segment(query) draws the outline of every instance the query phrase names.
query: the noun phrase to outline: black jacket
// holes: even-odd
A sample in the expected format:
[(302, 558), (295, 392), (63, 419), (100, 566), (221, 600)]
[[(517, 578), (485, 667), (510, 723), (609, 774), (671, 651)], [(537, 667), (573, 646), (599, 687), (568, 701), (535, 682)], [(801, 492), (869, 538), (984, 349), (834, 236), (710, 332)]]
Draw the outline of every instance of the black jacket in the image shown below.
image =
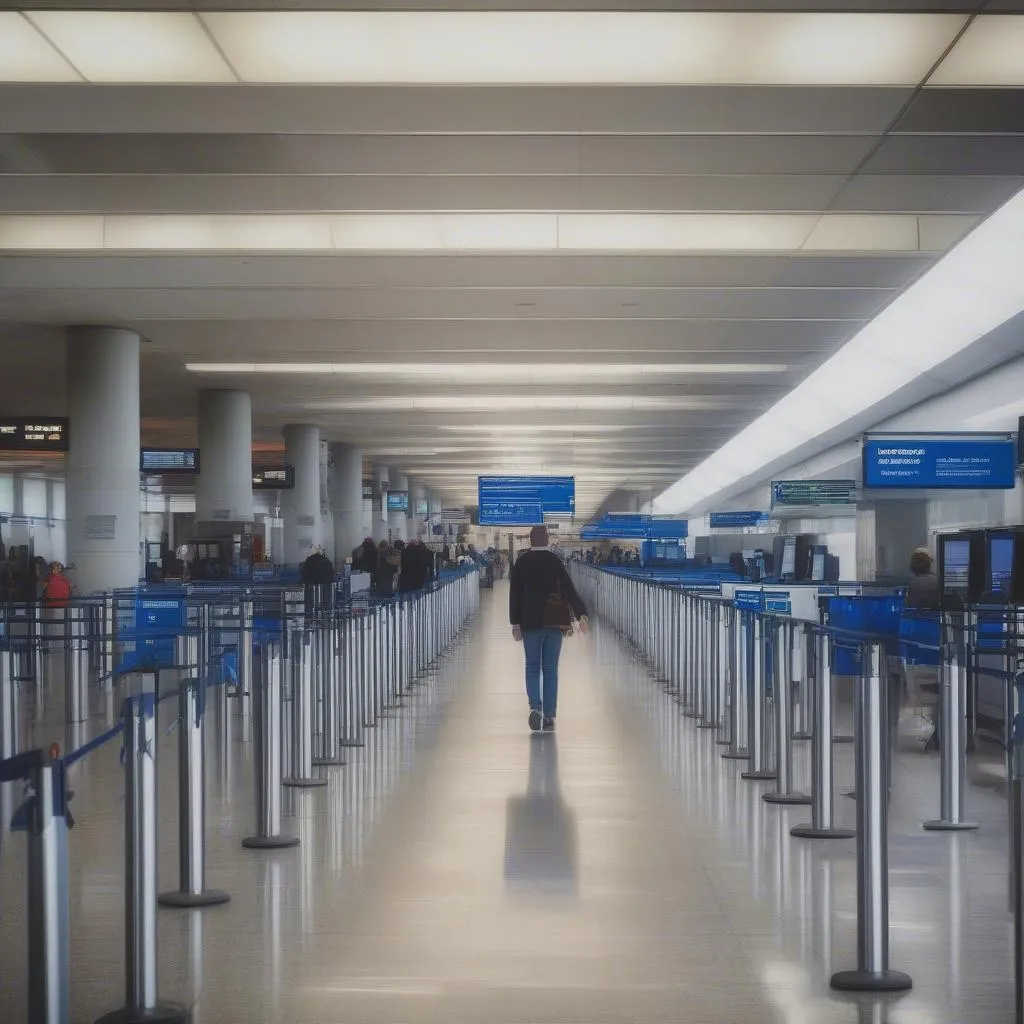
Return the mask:
[(431, 553), (424, 545), (416, 543), (407, 545), (401, 554), (399, 589), (402, 593), (415, 592), (423, 589), (428, 585), (431, 575)]
[(317, 552), (307, 557), (300, 567), (300, 581), (304, 584), (328, 584), (334, 581), (334, 568), (332, 563), (324, 554)]
[(925, 610), (938, 610), (941, 606), (941, 597), (937, 577), (932, 572), (913, 575), (908, 586), (905, 601), (906, 609)]
[(575, 588), (563, 564), (558, 557), (548, 550), (531, 550), (522, 553), (516, 561), (510, 576), (510, 624), (520, 626), (523, 631), (543, 629), (543, 617), (548, 598), (560, 589), (578, 619), (587, 614), (586, 607)]

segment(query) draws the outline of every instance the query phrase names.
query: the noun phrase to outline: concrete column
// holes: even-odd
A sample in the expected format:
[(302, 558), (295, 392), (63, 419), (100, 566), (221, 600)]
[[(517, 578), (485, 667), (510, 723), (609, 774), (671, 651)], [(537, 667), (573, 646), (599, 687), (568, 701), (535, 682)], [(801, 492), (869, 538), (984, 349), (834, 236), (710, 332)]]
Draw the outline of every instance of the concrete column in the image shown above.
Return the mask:
[(386, 507), (386, 496), (389, 488), (390, 474), (388, 467), (381, 465), (374, 465), (374, 484), (375, 496), (373, 500), (372, 515), (372, 537), (377, 542), (387, 539), (388, 531), (388, 517)]
[(196, 492), (196, 523), (233, 522), (252, 522), (254, 517), (252, 479), (252, 399), (248, 391), (211, 389), (200, 391), (198, 397), (198, 439), (200, 450), (200, 470)]
[(331, 473), (329, 481), (330, 502), (333, 520), (336, 562), (343, 562), (364, 539), (362, 486), (363, 454), (361, 449), (349, 444), (331, 444)]
[(67, 560), (77, 567), (72, 577), (82, 594), (136, 585), (140, 570), (140, 496), (139, 463), (140, 437), (139, 398), (140, 338), (135, 332), (115, 328), (78, 327), (68, 328), (66, 365), (70, 448), (66, 460)]
[(411, 539), (415, 538), (426, 539), (426, 523), (429, 512), (425, 514), (417, 511), (417, 506), (427, 500), (426, 487), (411, 477), (409, 481), (410, 493), (409, 522), (409, 535)]
[[(408, 540), (408, 513), (404, 512), (388, 512), (388, 524), (393, 540)], [(408, 491), (409, 487), (408, 477), (393, 470), (390, 473), (391, 491)]]
[(284, 427), (286, 462), (295, 468), (295, 488), (282, 492), (283, 543), (283, 563), (290, 565), (301, 563), (321, 544), (320, 532), (321, 514), (320, 489), (320, 430), (316, 425), (292, 424)]

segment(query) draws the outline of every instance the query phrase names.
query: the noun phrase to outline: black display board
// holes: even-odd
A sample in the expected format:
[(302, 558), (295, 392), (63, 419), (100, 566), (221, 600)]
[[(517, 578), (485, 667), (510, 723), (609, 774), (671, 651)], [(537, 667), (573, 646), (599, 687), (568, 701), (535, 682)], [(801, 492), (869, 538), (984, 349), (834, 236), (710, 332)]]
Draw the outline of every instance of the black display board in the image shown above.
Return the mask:
[(154, 475), (176, 473), (193, 474), (199, 472), (199, 448), (142, 448), (140, 454), (140, 471)]
[(287, 465), (283, 466), (257, 469), (253, 469), (252, 482), (253, 490), (280, 490), (295, 489), (295, 472), (293, 466)]
[(68, 419), (63, 417), (8, 417), (0, 419), (0, 451), (35, 451), (66, 452), (69, 446)]

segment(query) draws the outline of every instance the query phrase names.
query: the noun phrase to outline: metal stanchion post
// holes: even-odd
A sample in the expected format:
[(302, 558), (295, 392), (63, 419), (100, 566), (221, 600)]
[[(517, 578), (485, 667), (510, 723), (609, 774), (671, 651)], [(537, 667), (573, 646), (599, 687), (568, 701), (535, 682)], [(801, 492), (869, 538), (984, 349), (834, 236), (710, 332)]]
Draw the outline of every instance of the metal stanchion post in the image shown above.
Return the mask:
[(729, 747), (721, 756), (726, 759), (737, 760), (748, 760), (749, 756), (746, 745), (748, 739), (747, 708), (745, 681), (747, 677), (747, 632), (750, 627), (748, 615), (731, 605), (729, 612), (731, 626), (729, 639), (728, 664), (728, 733)]
[(66, 623), (65, 666), (64, 678), (65, 684), (65, 722), (70, 723), (79, 723), (88, 719), (88, 648), (85, 630), (86, 622), (83, 616), (84, 609), (77, 607), (68, 608)]
[(339, 733), (341, 713), (339, 705), (339, 679), (336, 671), (337, 659), (335, 648), (336, 637), (334, 631), (327, 626), (321, 626), (313, 637), (318, 653), (317, 669), (322, 681), (318, 690), (321, 697), (319, 743), (319, 754), (312, 763), (318, 766), (339, 766), (345, 763), (340, 754), (341, 743)]
[(297, 837), (282, 834), (282, 797), (281, 692), (282, 658), (280, 645), (268, 643), (264, 648), (257, 688), (255, 747), (256, 795), (256, 834), (242, 840), (242, 846), (251, 849), (270, 849), (296, 846), (300, 843)]
[(108, 593), (104, 595), (101, 608), (101, 632), (100, 649), (101, 653), (100, 674), (105, 688), (113, 688), (116, 657), (116, 628), (115, 599), (113, 594)]
[(205, 848), (205, 683), (199, 677), (199, 637), (192, 633), (179, 636), (177, 662), (190, 677), (183, 680), (179, 691), (178, 748), (178, 789), (179, 890), (160, 895), (158, 902), (166, 907), (195, 908), (226, 903), (230, 898), (226, 892), (206, 889)]
[(795, 625), (794, 654), (795, 663), (798, 669), (797, 680), (799, 697), (796, 722), (794, 728), (793, 739), (799, 741), (811, 740), (813, 698), (810, 693), (813, 678), (811, 668), (813, 657), (814, 634), (810, 623), (804, 622)]
[(855, 837), (855, 830), (834, 826), (834, 756), (832, 736), (832, 687), (830, 661), (831, 644), (829, 636), (822, 633), (815, 637), (814, 673), (808, 673), (806, 693), (810, 701), (812, 714), (811, 822), (807, 825), (799, 825), (792, 828), (789, 833), (794, 837), (811, 839), (850, 838)]
[(1015, 1024), (1024, 1024), (1024, 673), (1015, 664), (1012, 682), (1008, 683), (1007, 706), (1013, 716), (1007, 724), (1010, 742), (1007, 753), (1007, 765), (1009, 769), (1010, 895), (1010, 906), (1014, 922)]
[(239, 608), (239, 619), (237, 671), (237, 686), (238, 712), (246, 722), (251, 719), (252, 706), (254, 634), (253, 629), (254, 608), (252, 600), (242, 599)]
[(63, 766), (37, 751), (37, 762), (31, 766), (29, 776), (32, 794), (22, 808), (28, 840), (27, 906), (28, 1024), (66, 1024), (69, 1018), (70, 965), (68, 867), (67, 837), (68, 821), (67, 799)]
[(776, 746), (776, 791), (762, 795), (765, 802), (779, 804), (811, 804), (811, 797), (793, 789), (792, 694), (793, 690), (791, 677), (793, 626), (792, 621), (783, 619), (775, 622), (775, 672), (773, 692), (774, 718)]
[(124, 1007), (100, 1018), (98, 1024), (186, 1024), (191, 1015), (185, 1007), (159, 1001), (157, 965), (157, 813), (156, 790), (156, 694), (148, 692), (124, 700), (124, 756), (126, 791), (125, 811), (126, 981), (126, 1001)]
[(747, 661), (750, 672), (747, 688), (747, 749), (750, 769), (742, 773), (743, 779), (759, 781), (775, 780), (776, 774), (768, 764), (765, 721), (765, 664), (764, 621), (761, 615), (751, 615), (752, 625)]
[(327, 784), (326, 778), (313, 776), (313, 666), (312, 639), (309, 634), (294, 631), (291, 638), (299, 645), (292, 662), (297, 670), (293, 677), (292, 700), (292, 727), (293, 733), (291, 774), (282, 781), (285, 786), (302, 788), (323, 786)]
[(964, 821), (964, 808), (966, 785), (967, 732), (966, 727), (966, 679), (953, 617), (946, 612), (942, 622), (942, 676), (940, 690), (940, 819), (924, 822), (923, 829), (937, 831), (964, 831), (978, 829), (978, 824)]
[(835, 973), (830, 984), (838, 990), (896, 992), (912, 988), (911, 977), (889, 967), (888, 872), (888, 764), (890, 749), (887, 725), (888, 701), (882, 673), (883, 655), (880, 645), (865, 645), (862, 658), (863, 669), (855, 694), (855, 746), (857, 806), (857, 969)]

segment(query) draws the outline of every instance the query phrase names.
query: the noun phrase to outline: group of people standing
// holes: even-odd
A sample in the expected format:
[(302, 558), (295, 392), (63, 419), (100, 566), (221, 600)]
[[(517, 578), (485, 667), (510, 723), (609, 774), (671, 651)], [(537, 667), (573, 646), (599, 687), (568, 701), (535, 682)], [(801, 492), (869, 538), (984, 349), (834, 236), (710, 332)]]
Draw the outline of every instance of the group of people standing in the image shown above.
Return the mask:
[(352, 553), (352, 571), (370, 574), (371, 580), (371, 591), (375, 597), (389, 597), (396, 593), (412, 593), (425, 589), (439, 573), (435, 554), (420, 540), (405, 542), (397, 539), (393, 544), (383, 540), (378, 544), (368, 536)]

